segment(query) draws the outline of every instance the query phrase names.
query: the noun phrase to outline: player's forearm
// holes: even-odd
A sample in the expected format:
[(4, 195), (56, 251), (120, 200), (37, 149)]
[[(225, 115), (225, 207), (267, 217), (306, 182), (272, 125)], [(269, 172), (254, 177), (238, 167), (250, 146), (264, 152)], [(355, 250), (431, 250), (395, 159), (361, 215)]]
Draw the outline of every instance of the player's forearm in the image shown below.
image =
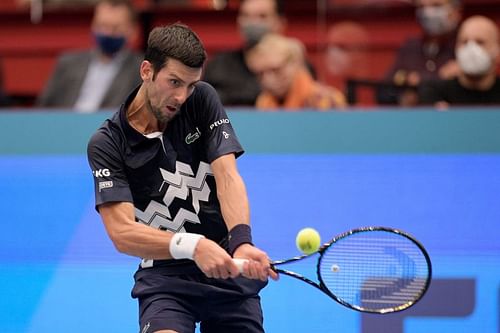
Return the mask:
[(220, 204), (223, 217), (228, 229), (231, 230), (236, 224), (249, 224), (249, 207), (245, 184), (244, 183), (237, 169), (235, 157), (233, 154), (228, 154), (220, 157), (214, 161), (211, 165), (217, 186), (217, 194)]
[(224, 220), (229, 230), (231, 230), (236, 224), (249, 224), (249, 207), (245, 185), (240, 175), (236, 173), (234, 174), (228, 174), (223, 178), (222, 182), (217, 183), (217, 194), (221, 205), (221, 209)]
[(113, 236), (110, 235), (117, 250), (123, 253), (141, 258), (154, 259), (170, 259), (172, 257), (169, 251), (169, 244), (172, 236), (170, 233), (149, 227), (136, 222), (135, 225), (128, 228), (123, 228), (115, 232)]
[(99, 211), (109, 236), (118, 251), (123, 253), (142, 258), (155, 259), (166, 259), (171, 258), (169, 251), (169, 244), (172, 234), (152, 228), (143, 224), (136, 222), (134, 218), (134, 209), (132, 204), (122, 202), (103, 205), (99, 207)]

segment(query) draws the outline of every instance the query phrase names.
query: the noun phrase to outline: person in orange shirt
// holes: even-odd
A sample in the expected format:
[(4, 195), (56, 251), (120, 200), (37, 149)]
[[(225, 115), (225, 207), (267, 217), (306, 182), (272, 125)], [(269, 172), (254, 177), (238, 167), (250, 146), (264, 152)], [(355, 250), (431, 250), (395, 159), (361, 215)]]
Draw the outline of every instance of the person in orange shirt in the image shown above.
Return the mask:
[(306, 67), (304, 57), (305, 52), (303, 44), (295, 39), (276, 34), (267, 34), (249, 53), (247, 58), (250, 69), (256, 74), (262, 90), (257, 98), (256, 108), (268, 110), (277, 109), (295, 110), (305, 108), (325, 110), (333, 108), (346, 107), (346, 97), (338, 90), (315, 81)]

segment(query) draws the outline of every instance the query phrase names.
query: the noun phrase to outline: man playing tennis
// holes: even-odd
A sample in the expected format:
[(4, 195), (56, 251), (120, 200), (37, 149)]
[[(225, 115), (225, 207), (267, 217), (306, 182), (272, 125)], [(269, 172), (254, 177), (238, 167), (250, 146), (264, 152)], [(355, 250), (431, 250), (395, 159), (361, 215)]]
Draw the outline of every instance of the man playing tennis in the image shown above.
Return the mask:
[[(143, 82), (127, 99), (120, 110), (104, 123), (91, 138), (88, 147), (88, 158), (94, 176), (96, 205), (109, 236), (120, 252), (143, 258), (136, 274), (132, 296), (139, 301), (140, 325), (141, 333), (194, 332), (196, 322), (201, 322), (201, 332), (263, 332), (263, 317), (258, 293), (266, 284), (269, 277), (277, 280), (277, 274), (271, 269), (267, 254), (252, 245), (248, 202), (245, 186), (237, 170), (235, 158), (243, 152), (230, 122), (214, 89), (200, 80), (206, 52), (199, 38), (186, 26), (176, 24), (157, 28), (150, 33), (145, 58), (140, 67), (140, 74)], [(241, 275), (232, 258), (247, 258)]]

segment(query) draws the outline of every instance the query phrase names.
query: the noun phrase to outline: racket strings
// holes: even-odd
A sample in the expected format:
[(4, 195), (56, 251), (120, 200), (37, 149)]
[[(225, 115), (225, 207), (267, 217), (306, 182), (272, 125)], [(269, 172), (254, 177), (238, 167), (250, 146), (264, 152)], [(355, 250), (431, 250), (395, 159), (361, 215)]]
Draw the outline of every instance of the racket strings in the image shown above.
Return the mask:
[(340, 301), (362, 310), (377, 312), (388, 312), (407, 307), (417, 300), (426, 289), (429, 276), (429, 269), (427, 258), (413, 241), (399, 234), (385, 231), (373, 231), (369, 232), (360, 232), (341, 239), (336, 242), (323, 253), (318, 273), (322, 282)]

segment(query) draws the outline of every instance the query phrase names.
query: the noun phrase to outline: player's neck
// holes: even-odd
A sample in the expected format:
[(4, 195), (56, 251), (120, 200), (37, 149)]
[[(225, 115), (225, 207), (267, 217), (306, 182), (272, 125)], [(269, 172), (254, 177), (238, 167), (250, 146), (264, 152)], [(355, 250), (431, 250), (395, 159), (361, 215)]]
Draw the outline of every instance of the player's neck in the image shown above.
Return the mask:
[(161, 131), (160, 125), (158, 121), (154, 116), (148, 109), (146, 99), (145, 91), (143, 86), (141, 86), (137, 94), (130, 104), (127, 110), (127, 118), (131, 126), (139, 132), (144, 135), (146, 135), (154, 132)]

